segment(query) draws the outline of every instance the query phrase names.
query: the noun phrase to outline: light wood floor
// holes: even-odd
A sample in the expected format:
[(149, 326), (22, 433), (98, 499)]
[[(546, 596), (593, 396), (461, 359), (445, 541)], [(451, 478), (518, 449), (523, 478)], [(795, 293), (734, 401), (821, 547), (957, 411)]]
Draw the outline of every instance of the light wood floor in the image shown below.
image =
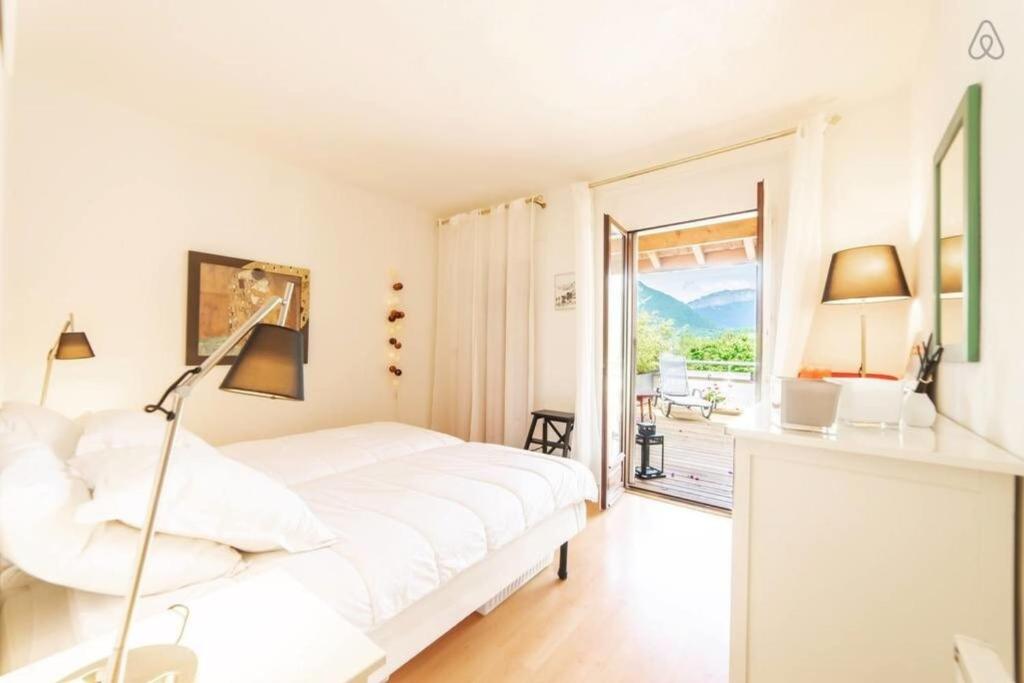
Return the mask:
[(581, 681), (622, 682), (724, 683), (728, 676), (729, 578), (731, 546), (731, 520), (724, 516), (629, 493), (608, 512), (591, 511), (587, 529), (570, 543), (569, 580), (558, 582), (554, 564), (486, 617), (473, 614), (390, 677), (393, 683), (424, 682), (565, 682)]

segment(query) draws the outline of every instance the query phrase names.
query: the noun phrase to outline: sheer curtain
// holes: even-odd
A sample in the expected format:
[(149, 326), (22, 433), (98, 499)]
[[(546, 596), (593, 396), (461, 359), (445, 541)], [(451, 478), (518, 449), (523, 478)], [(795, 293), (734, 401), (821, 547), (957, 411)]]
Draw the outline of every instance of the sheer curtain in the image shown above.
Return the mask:
[(518, 200), (485, 213), (475, 212), (455, 216), (445, 225), (439, 225), (437, 318), (431, 427), (464, 439), (522, 447), (533, 401), (533, 254), (534, 204)]
[[(774, 321), (774, 327), (768, 327), (765, 364), (772, 377), (795, 376), (799, 370), (816, 309), (822, 293), (820, 278), (822, 267), (821, 245), (823, 156), (825, 131), (827, 123), (824, 115), (816, 115), (801, 123), (796, 133), (792, 158), (788, 214), (784, 230), (773, 236), (782, 239), (781, 256), (766, 264), (766, 284), (765, 301), (777, 305), (776, 311), (766, 311), (766, 322)], [(776, 393), (773, 381), (772, 397)]]
[(603, 345), (601, 323), (603, 314), (600, 283), (603, 273), (598, 266), (602, 252), (599, 246), (597, 225), (594, 219), (592, 193), (586, 183), (575, 183), (571, 189), (573, 208), (573, 228), (575, 240), (576, 312), (576, 361), (575, 422), (572, 456), (589, 467), (600, 482), (601, 444), (600, 384), (601, 356)]
[(814, 311), (821, 299), (821, 183), (824, 154), (824, 136), (827, 125), (824, 115), (815, 115), (799, 125), (795, 139), (790, 177), (790, 203), (784, 229), (781, 261), (768, 271), (771, 299), (777, 302), (774, 330), (768, 330), (771, 337), (771, 356), (766, 363), (765, 377), (797, 377), (814, 317)]

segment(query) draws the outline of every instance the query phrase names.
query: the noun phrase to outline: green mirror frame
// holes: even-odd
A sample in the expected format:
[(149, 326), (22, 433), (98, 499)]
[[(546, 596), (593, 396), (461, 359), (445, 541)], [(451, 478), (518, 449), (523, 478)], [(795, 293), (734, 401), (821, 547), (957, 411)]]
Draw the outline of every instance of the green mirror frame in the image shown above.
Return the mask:
[(940, 142), (933, 159), (934, 177), (934, 285), (935, 339), (942, 345), (941, 329), (942, 301), (940, 296), (941, 288), (940, 246), (942, 228), (941, 199), (941, 165), (958, 134), (963, 130), (964, 219), (964, 262), (963, 267), (964, 335), (962, 349), (948, 344), (942, 360), (973, 362), (979, 361), (980, 330), (981, 242), (981, 173), (980, 162), (981, 140), (981, 84), (973, 84), (968, 87)]

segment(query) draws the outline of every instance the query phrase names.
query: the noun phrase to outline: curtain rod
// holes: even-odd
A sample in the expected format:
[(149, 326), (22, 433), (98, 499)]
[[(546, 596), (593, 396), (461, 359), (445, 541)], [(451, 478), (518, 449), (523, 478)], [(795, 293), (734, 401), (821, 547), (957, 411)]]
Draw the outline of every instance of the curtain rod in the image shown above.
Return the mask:
[[(591, 182), (587, 186), (592, 189), (614, 183), (699, 160), (793, 135), (797, 132), (797, 128), (793, 127), (760, 136), (678, 159), (665, 162), (619, 175)], [(827, 124), (836, 125), (841, 119), (840, 115), (833, 115), (828, 118)]]
[[(547, 207), (547, 202), (543, 196), (543, 195), (538, 194), (526, 198), (525, 201), (527, 204), (532, 203), (537, 205), (543, 209)], [(482, 208), (482, 209), (475, 210), (481, 215), (488, 215), (494, 208)], [(449, 223), (452, 217), (449, 217), (438, 221), (438, 225), (445, 225)], [(507, 209), (511, 202), (500, 205)]]

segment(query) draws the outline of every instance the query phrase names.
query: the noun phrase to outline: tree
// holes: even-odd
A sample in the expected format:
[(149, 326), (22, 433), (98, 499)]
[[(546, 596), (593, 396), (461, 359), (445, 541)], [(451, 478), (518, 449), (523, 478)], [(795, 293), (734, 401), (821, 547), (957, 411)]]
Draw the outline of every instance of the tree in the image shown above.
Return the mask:
[(679, 335), (671, 321), (666, 320), (646, 312), (639, 312), (636, 328), (636, 373), (641, 374), (656, 372), (659, 367), (659, 358), (664, 353), (670, 352), (679, 345)]
[(690, 368), (697, 370), (712, 370), (736, 372), (750, 372), (750, 366), (725, 366), (700, 364), (699, 360), (728, 361), (732, 360), (749, 362), (755, 360), (755, 341), (753, 333), (747, 332), (728, 331), (711, 338), (682, 338), (676, 347), (679, 354), (685, 356), (691, 361)]

